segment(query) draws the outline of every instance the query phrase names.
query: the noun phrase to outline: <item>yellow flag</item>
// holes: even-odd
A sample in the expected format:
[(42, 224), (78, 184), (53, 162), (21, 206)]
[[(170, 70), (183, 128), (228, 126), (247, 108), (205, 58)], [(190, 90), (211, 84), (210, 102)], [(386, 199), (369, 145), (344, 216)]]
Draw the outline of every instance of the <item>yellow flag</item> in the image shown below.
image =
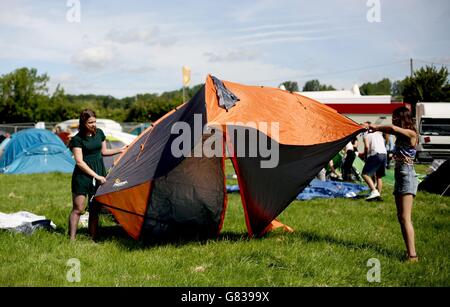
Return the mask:
[(187, 66), (183, 66), (182, 68), (183, 78), (183, 84), (184, 86), (188, 86), (190, 82), (191, 78), (191, 69), (188, 67)]

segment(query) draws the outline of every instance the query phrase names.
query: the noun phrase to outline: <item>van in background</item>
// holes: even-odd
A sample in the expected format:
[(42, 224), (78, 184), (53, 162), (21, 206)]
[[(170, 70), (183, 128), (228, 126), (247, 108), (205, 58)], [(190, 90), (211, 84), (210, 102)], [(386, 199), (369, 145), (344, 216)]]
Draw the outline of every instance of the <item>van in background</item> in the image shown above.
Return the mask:
[(417, 157), (418, 161), (431, 161), (435, 159), (450, 159), (450, 102), (445, 103), (437, 102), (422, 102), (416, 104), (416, 120), (417, 130), (419, 134), (419, 141), (417, 147)]

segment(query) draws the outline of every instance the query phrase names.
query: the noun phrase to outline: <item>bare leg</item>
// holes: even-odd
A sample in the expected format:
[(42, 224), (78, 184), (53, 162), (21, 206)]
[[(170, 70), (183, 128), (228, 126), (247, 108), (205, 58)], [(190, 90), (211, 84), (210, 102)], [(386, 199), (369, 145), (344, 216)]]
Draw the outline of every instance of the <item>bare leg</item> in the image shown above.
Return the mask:
[(398, 219), (400, 224), (403, 237), (406, 246), (408, 257), (411, 259), (415, 259), (417, 255), (416, 256), (415, 241), (415, 234), (411, 218), (413, 202), (413, 195), (409, 194), (404, 195), (396, 195), (395, 198), (396, 202), (397, 212)]
[(383, 183), (382, 181), (382, 178), (380, 177), (376, 177), (377, 179), (377, 189), (381, 195)]
[(71, 212), (69, 216), (69, 235), (71, 240), (75, 240), (76, 239), (76, 235), (78, 224), (80, 217), (81, 213), (84, 211), (86, 196), (84, 195), (77, 195), (73, 194), (72, 196), (73, 202), (73, 207)]
[(366, 175), (368, 174), (363, 174), (362, 176), (365, 181), (368, 185), (369, 187), (372, 191), (376, 190), (374, 183), (371, 177), (372, 176)]

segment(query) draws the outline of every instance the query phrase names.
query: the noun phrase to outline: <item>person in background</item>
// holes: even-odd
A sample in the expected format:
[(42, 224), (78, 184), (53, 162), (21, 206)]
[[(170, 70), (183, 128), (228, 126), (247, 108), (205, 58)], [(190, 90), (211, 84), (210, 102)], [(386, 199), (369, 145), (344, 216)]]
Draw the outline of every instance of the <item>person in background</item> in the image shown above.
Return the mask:
[[(385, 175), (387, 156), (386, 145), (385, 147), (384, 139), (381, 132), (376, 132), (372, 133), (367, 133), (364, 137), (365, 158), (365, 163), (364, 167), (362, 171), (362, 176), (365, 181), (371, 190), (370, 195), (365, 199), (369, 201), (380, 198), (382, 190), (382, 179)], [(370, 122), (366, 122), (365, 125), (370, 125)]]
[(395, 147), (394, 136), (391, 134), (387, 134), (386, 132), (385, 137), (385, 141), (387, 152), (387, 159), (386, 168), (389, 169), (390, 169), (391, 166), (391, 162), (393, 158), (393, 152)]
[(417, 178), (414, 167), (414, 161), (416, 153), (416, 147), (418, 140), (417, 132), (414, 125), (411, 112), (407, 107), (401, 107), (394, 110), (392, 117), (392, 126), (381, 126), (368, 124), (369, 132), (375, 132), (379, 131), (396, 135), (395, 148), (393, 154), (393, 158), (395, 162), (395, 178), (394, 193), (398, 219), (400, 225), (403, 238), (407, 252), (407, 260), (415, 262), (418, 261), (415, 245), (415, 234), (412, 222), (412, 215), (413, 201), (416, 194), (418, 185)]
[(357, 138), (355, 137), (346, 145), (345, 150), (345, 157), (343, 165), (343, 180), (346, 181), (353, 181), (352, 179), (353, 167), (353, 163), (356, 157), (357, 153), (357, 148), (358, 144), (357, 142)]
[(89, 232), (93, 239), (96, 239), (98, 224), (99, 206), (89, 200), (94, 196), (97, 189), (100, 185), (106, 182), (106, 170), (103, 161), (102, 156), (114, 155), (123, 152), (125, 147), (113, 149), (107, 149), (104, 132), (96, 127), (96, 113), (90, 109), (86, 109), (81, 112), (79, 120), (79, 131), (70, 141), (69, 148), (72, 150), (76, 163), (72, 176), (71, 186), (72, 192), (73, 207), (69, 217), (69, 235), (71, 240), (75, 240), (77, 228), (81, 213), (84, 211), (86, 199), (88, 199), (89, 207), (89, 219), (88, 226)]

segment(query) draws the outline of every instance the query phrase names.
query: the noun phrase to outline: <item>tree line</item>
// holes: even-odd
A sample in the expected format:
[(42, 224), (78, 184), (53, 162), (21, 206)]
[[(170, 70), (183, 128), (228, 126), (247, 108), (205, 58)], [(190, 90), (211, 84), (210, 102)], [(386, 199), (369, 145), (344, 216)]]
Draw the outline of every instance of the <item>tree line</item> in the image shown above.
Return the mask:
[[(434, 66), (427, 66), (419, 69), (414, 72), (413, 76), (406, 77), (402, 80), (398, 80), (393, 82), (388, 78), (384, 78), (378, 82), (370, 83), (372, 82), (365, 83), (360, 86), (360, 91), (361, 95), (391, 95), (394, 101), (402, 101), (414, 104), (420, 101), (427, 102), (450, 102), (450, 94), (449, 73), (446, 67), (442, 67), (438, 69)], [(317, 79), (306, 81), (303, 87), (303, 92), (314, 91), (325, 91), (336, 90), (332, 85), (321, 84)], [(281, 83), (287, 90), (295, 92), (299, 91), (298, 83), (294, 81), (286, 81)]]
[[(146, 93), (120, 99), (107, 95), (82, 94), (80, 95), (66, 94), (64, 90), (59, 84), (51, 94), (48, 87), (49, 77), (46, 73), (40, 75), (35, 68), (19, 68), (10, 73), (0, 76), (0, 123), (19, 123), (43, 121), (50, 122), (57, 122), (78, 117), (81, 110), (85, 108), (90, 108), (94, 110), (99, 118), (107, 118), (122, 122), (147, 122), (154, 121), (175, 107), (183, 103), (183, 89), (156, 94)], [(186, 99), (190, 99), (202, 85), (198, 85), (185, 89)]]
[[(119, 99), (109, 95), (100, 95), (86, 94), (78, 95), (66, 94), (64, 90), (59, 84), (51, 94), (48, 87), (49, 77), (46, 73), (40, 75), (35, 68), (28, 68), (24, 67), (0, 76), (0, 123), (18, 123), (43, 121), (50, 122), (57, 122), (78, 117), (80, 110), (87, 108), (91, 108), (95, 110), (99, 118), (107, 118), (122, 122), (147, 122), (154, 121), (183, 102), (183, 89), (165, 92), (161, 94), (145, 93)], [(414, 104), (420, 101), (450, 101), (450, 85), (448, 79), (449, 74), (447, 68), (443, 67), (439, 69), (433, 66), (426, 66), (415, 71), (413, 75), (402, 80), (393, 82), (386, 78), (374, 83), (365, 83), (360, 86), (361, 95), (392, 95), (395, 101), (405, 101)], [(316, 79), (305, 82), (302, 91), (313, 91), (334, 90), (334, 86), (322, 84)], [(190, 99), (201, 88), (202, 83), (185, 89), (185, 98)], [(299, 91), (298, 83), (294, 81), (288, 81), (281, 83), (288, 91)]]

